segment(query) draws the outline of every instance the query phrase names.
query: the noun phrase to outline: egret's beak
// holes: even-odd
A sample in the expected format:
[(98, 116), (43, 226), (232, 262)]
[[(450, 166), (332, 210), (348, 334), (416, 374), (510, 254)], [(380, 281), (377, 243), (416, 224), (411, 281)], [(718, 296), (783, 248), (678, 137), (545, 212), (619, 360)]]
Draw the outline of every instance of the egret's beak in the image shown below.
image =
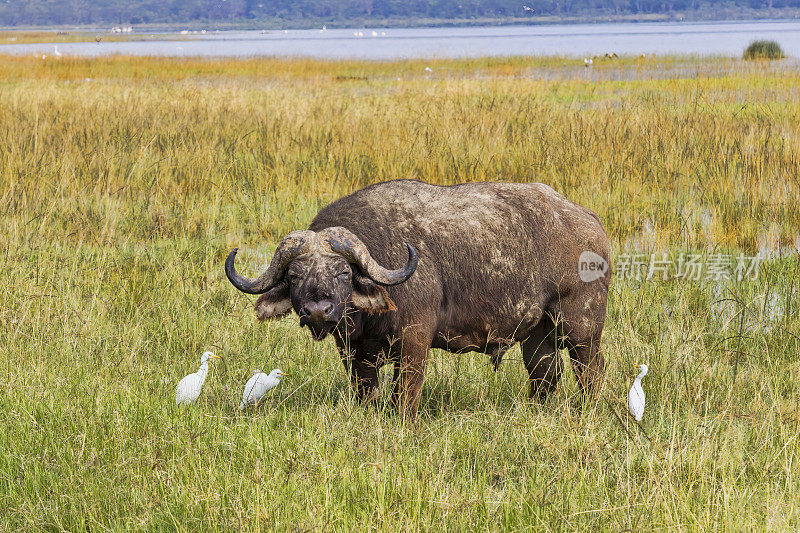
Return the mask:
[(284, 373), (280, 373), (277, 375), (284, 376), (288, 376), (288, 374)]
[(224, 358), (215, 354), (211, 356), (211, 359), (217, 359), (222, 361), (223, 368), (224, 372), (227, 372), (227, 363)]

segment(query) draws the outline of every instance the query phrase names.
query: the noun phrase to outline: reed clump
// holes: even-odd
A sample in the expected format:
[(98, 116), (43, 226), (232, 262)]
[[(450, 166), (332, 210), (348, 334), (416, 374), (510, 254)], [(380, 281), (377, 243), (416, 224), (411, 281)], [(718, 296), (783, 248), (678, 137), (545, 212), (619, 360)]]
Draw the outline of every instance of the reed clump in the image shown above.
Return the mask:
[(783, 59), (785, 55), (780, 45), (776, 41), (770, 40), (757, 40), (750, 43), (743, 53), (743, 58), (747, 60), (754, 60), (758, 59), (765, 60), (770, 60)]

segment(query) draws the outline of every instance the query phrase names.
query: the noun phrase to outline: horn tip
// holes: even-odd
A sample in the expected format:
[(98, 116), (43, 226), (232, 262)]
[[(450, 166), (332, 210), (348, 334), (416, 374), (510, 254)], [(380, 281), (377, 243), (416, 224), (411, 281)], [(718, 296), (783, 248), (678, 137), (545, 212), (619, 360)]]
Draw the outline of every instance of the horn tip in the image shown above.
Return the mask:
[(418, 258), (418, 255), (415, 249), (410, 243), (406, 243), (407, 248), (409, 253), (409, 256), (416, 262)]

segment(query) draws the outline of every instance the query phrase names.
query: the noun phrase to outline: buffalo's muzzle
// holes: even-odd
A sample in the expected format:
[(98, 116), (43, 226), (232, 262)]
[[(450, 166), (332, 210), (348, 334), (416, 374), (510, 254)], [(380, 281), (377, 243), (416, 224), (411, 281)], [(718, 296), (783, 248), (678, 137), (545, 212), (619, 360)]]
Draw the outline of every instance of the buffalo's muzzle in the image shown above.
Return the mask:
[(314, 340), (320, 340), (326, 336), (336, 325), (337, 321), (334, 317), (336, 310), (332, 302), (328, 300), (324, 300), (319, 302), (310, 302), (302, 306), (298, 313), (301, 326), (308, 326)]
[(309, 302), (302, 307), (299, 313), (302, 322), (308, 322), (320, 324), (332, 320), (332, 316), (335, 310), (335, 308), (332, 302), (327, 300), (324, 300), (319, 302)]

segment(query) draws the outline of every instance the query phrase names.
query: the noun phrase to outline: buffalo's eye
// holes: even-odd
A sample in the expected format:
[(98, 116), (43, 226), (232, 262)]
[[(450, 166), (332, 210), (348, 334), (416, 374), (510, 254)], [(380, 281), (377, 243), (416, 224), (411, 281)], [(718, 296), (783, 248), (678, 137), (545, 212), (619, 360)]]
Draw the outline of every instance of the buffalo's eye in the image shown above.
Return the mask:
[(349, 274), (349, 272), (345, 271), (336, 275), (337, 278), (344, 279), (348, 278)]

